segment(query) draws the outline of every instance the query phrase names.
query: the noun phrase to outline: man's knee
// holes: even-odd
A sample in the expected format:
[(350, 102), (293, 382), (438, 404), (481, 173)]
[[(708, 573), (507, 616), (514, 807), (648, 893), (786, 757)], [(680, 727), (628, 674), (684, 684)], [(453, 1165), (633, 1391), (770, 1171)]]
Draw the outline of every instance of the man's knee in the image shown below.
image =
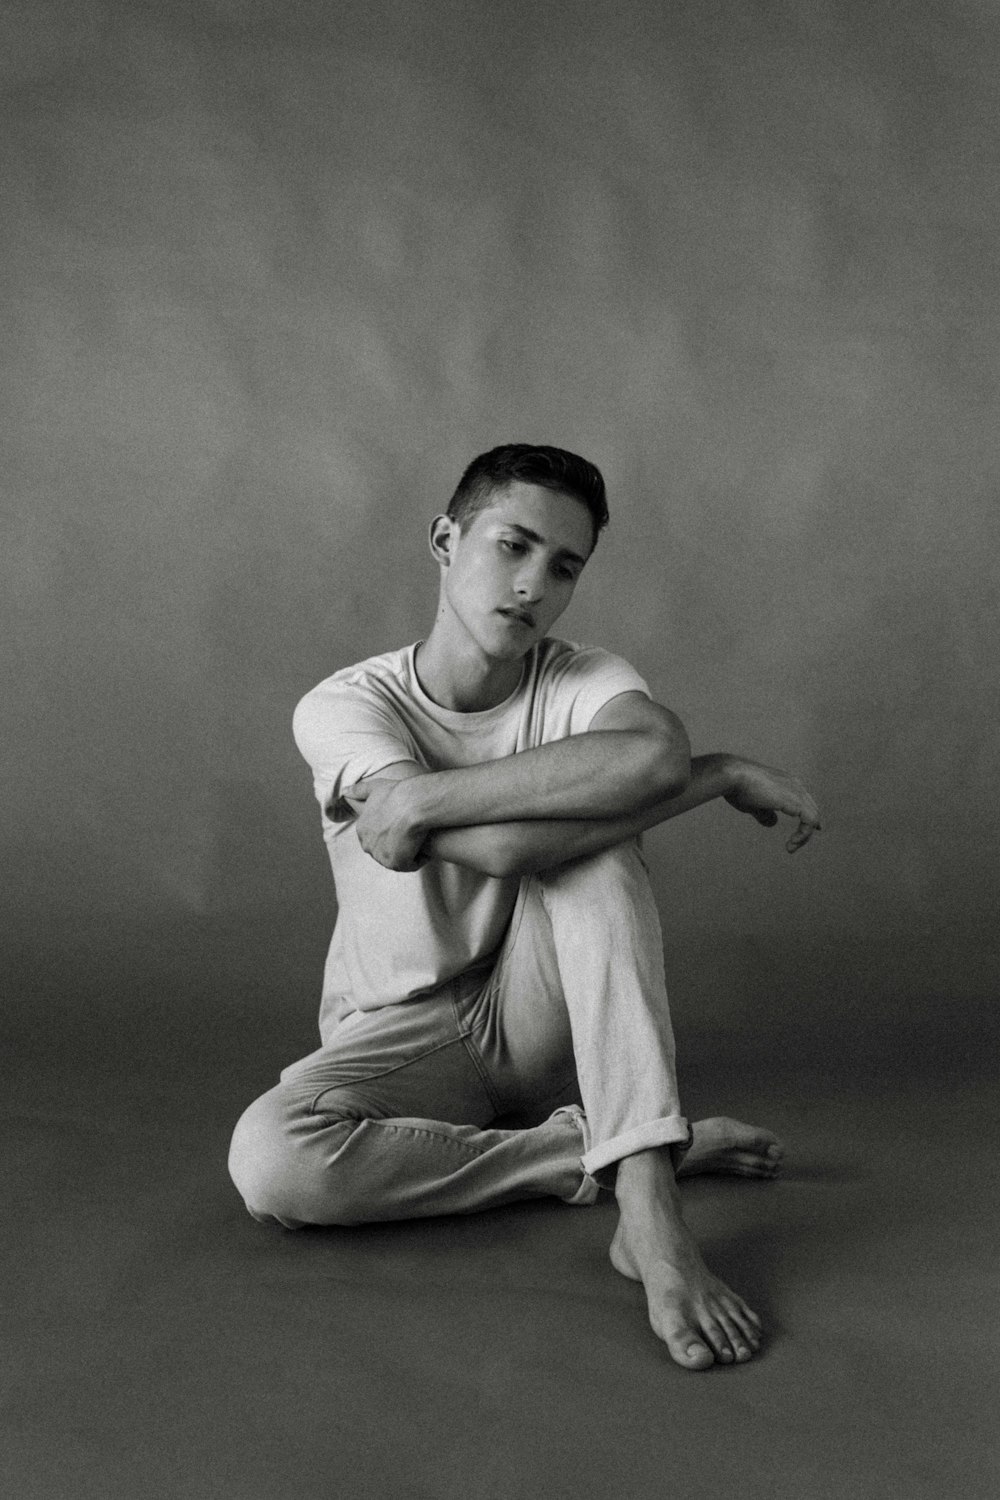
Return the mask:
[(544, 895), (553, 895), (563, 891), (578, 892), (584, 889), (604, 891), (610, 894), (631, 890), (638, 883), (644, 886), (648, 881), (647, 869), (637, 839), (630, 839), (595, 854), (571, 861), (543, 872), (538, 877)]
[(305, 1222), (289, 1212), (288, 1185), (294, 1174), (290, 1170), (288, 1145), (292, 1124), (288, 1105), (279, 1089), (273, 1089), (248, 1107), (236, 1125), (230, 1147), (228, 1164), (231, 1177), (252, 1216), (263, 1221)]
[(279, 1085), (252, 1103), (236, 1125), (229, 1153), (229, 1172), (251, 1215), (264, 1222), (277, 1222), (290, 1229), (309, 1225), (351, 1225), (368, 1216), (359, 1197), (364, 1185), (351, 1182), (351, 1174), (337, 1157), (361, 1122), (362, 1111), (345, 1090), (342, 1111), (324, 1110), (323, 1115), (314, 1114), (295, 1091)]

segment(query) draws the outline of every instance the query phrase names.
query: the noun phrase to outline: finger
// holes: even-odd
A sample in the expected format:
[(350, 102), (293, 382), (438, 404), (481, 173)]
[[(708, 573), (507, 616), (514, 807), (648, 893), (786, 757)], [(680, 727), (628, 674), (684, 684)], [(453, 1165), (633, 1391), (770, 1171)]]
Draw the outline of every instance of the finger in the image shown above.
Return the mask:
[(368, 797), (372, 788), (372, 783), (363, 781), (355, 784), (344, 790), (341, 795), (343, 800), (347, 800), (353, 802), (364, 802)]
[(787, 852), (793, 853), (806, 844), (812, 836), (814, 832), (819, 831), (821, 825), (818, 820), (813, 821), (802, 818), (799, 823), (798, 829), (791, 835), (786, 844)]

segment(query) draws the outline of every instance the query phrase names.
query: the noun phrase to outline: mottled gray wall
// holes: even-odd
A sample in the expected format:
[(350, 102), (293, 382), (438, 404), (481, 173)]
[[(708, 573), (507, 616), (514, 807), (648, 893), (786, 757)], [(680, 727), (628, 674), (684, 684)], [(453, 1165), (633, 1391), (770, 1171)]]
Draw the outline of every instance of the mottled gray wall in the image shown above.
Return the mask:
[(436, 589), (423, 532), (470, 455), (501, 440), (548, 441), (582, 450), (606, 469), (614, 520), (562, 629), (629, 655), (688, 723), (697, 748), (737, 748), (802, 770), (827, 808), (828, 833), (792, 861), (757, 827), (722, 808), (705, 809), (650, 840), (669, 936), (724, 954), (817, 945), (845, 966), (857, 951), (894, 963), (940, 939), (967, 988), (993, 938), (999, 764), (996, 693), (999, 11), (988, 4), (751, 3), (221, 0), (123, 4), (25, 0), (3, 8), (0, 56), (9, 101), (4, 129), (3, 544), (5, 759), (0, 827), (16, 862), (14, 917), (144, 921), (149, 913), (261, 915), (329, 900), (308, 776), (289, 739), (293, 702), (329, 670), (424, 632)]

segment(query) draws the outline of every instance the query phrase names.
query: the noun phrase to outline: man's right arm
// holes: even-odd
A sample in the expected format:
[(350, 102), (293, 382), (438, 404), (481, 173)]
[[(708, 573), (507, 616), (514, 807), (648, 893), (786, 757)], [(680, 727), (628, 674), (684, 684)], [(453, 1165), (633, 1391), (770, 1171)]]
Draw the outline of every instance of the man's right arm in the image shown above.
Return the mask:
[[(684, 790), (632, 814), (609, 818), (520, 820), (432, 830), (421, 847), (421, 861), (436, 858), (497, 877), (530, 874), (600, 852), (721, 796), (768, 828), (776, 823), (779, 813), (795, 818), (798, 825), (785, 844), (790, 853), (801, 847), (820, 826), (818, 807), (795, 776), (736, 756), (710, 753), (692, 759), (690, 780)], [(397, 780), (428, 773), (414, 762), (400, 762), (372, 779)]]

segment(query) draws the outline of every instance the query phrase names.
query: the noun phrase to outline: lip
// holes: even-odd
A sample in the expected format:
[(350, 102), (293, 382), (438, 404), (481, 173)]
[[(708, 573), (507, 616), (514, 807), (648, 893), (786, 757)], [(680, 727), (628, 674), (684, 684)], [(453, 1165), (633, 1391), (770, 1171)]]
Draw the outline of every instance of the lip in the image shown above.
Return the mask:
[(508, 608), (500, 608), (497, 612), (506, 618), (529, 629), (534, 628), (535, 623), (534, 618), (530, 613)]

